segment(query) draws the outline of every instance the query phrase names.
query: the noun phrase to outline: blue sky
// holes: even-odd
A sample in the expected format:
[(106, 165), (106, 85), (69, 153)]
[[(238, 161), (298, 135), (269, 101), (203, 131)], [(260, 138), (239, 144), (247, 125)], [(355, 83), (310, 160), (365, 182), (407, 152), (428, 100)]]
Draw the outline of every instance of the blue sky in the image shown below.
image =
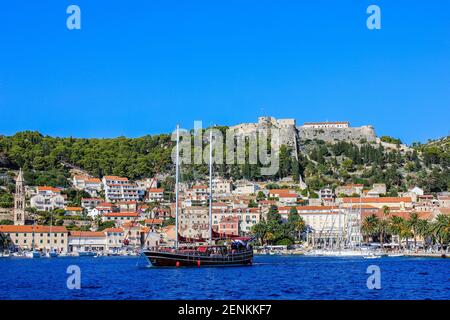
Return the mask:
[[(393, 135), (409, 143), (449, 135), (450, 103), (450, 0), (423, 1), (339, 0), (332, 1), (198, 0), (107, 1), (99, 0), (42, 0), (33, 2), (13, 1), (2, 3), (0, 13), (0, 133), (9, 135), (22, 130), (38, 130), (45, 134), (61, 136), (90, 137), (138, 136), (171, 131), (178, 122), (185, 128), (193, 127), (193, 120), (227, 125), (255, 121), (260, 114), (296, 118), (298, 122), (333, 120), (348, 120), (353, 125), (373, 124), (378, 135)], [(366, 9), (369, 4), (379, 4), (382, 14), (382, 30), (371, 31), (366, 28)], [(66, 27), (66, 8), (71, 4), (80, 5), (82, 29), (70, 31)]]

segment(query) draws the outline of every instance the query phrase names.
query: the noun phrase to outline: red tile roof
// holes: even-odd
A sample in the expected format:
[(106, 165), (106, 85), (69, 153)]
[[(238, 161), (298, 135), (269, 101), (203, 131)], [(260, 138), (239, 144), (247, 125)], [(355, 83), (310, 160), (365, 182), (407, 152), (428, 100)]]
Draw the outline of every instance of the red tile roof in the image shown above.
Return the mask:
[(105, 236), (104, 232), (100, 232), (84, 231), (70, 231), (70, 236), (73, 237), (79, 237), (90, 238), (105, 237)]
[(51, 191), (55, 193), (60, 193), (61, 191), (61, 189), (56, 188), (49, 186), (39, 186), (37, 187), (38, 191)]
[(121, 228), (106, 228), (108, 229), (104, 229), (103, 231), (109, 233), (122, 233), (125, 231)]
[(110, 212), (112, 213), (107, 213), (103, 214), (103, 216), (108, 217), (138, 217), (139, 215), (138, 213), (132, 212)]
[(105, 176), (104, 178), (107, 180), (122, 181), (128, 181), (128, 178), (124, 177), (116, 176)]
[(344, 203), (353, 203), (355, 204), (360, 202), (363, 203), (393, 203), (408, 202), (412, 202), (411, 197), (365, 197), (359, 198), (345, 197), (343, 198), (342, 198)]
[(65, 227), (61, 226), (51, 226), (53, 227), (48, 226), (36, 225), (37, 226), (27, 225), (22, 226), (16, 225), (0, 225), (0, 232), (19, 233), (33, 233), (31, 232), (40, 233), (49, 233), (51, 229), (52, 234), (53, 233), (67, 233), (68, 231)]

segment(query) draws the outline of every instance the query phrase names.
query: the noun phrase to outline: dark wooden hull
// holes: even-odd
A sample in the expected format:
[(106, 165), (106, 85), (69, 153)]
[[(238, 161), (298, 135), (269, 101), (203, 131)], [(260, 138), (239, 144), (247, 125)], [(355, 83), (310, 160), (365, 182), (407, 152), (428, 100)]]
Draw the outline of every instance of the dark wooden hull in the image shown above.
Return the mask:
[(209, 266), (207, 267), (239, 266), (248, 266), (252, 265), (253, 259), (253, 251), (251, 250), (230, 254), (223, 256), (210, 256), (198, 254), (187, 254), (170, 252), (154, 251), (144, 251), (145, 256), (146, 256), (151, 264), (156, 267), (202, 267)]

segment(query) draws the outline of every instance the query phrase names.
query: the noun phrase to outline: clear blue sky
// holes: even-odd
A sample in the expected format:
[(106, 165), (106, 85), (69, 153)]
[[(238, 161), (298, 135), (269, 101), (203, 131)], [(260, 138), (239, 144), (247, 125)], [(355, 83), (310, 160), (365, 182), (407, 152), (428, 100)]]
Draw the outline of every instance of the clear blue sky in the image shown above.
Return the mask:
[[(4, 1), (0, 7), (0, 133), (9, 135), (22, 130), (38, 130), (45, 134), (61, 136), (90, 137), (138, 136), (171, 131), (178, 122), (185, 128), (192, 128), (194, 120), (227, 125), (255, 121), (260, 114), (296, 118), (300, 124), (306, 121), (347, 120), (353, 125), (374, 124), (377, 134), (399, 137), (408, 143), (449, 135), (450, 124), (450, 1), (374, 0), (285, 1), (245, 0), (161, 0), (143, 1), (42, 0), (38, 1)], [(366, 7), (372, 3), (380, 6), (382, 11), (382, 30), (372, 32), (366, 28)], [(82, 12), (82, 30), (69, 31), (66, 27), (66, 7), (71, 4), (79, 5)]]

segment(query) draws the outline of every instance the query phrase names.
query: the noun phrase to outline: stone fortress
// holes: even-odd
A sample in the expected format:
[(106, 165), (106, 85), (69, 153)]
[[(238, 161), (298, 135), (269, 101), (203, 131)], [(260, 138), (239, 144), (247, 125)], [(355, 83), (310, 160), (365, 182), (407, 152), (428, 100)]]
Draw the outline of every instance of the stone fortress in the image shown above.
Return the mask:
[(351, 127), (349, 122), (308, 122), (298, 127), (295, 119), (278, 119), (268, 116), (263, 117), (259, 117), (257, 123), (242, 123), (229, 128), (234, 129), (237, 135), (249, 135), (254, 133), (261, 129), (265, 129), (276, 128), (280, 129), (280, 143), (290, 146), (297, 149), (299, 145), (308, 140), (322, 140), (326, 142), (332, 143), (341, 141), (345, 141), (359, 144), (367, 142), (376, 142), (377, 138), (374, 129), (371, 125), (356, 127)]

